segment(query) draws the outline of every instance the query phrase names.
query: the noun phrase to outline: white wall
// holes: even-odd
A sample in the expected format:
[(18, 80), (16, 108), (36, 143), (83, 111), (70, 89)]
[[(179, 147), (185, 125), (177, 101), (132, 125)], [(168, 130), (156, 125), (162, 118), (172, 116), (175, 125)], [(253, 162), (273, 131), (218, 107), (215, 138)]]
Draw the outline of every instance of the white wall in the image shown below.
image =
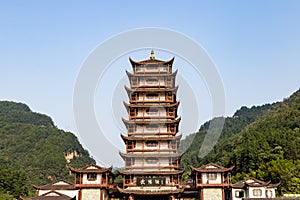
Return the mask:
[(101, 182), (101, 178), (102, 180), (101, 174), (97, 174), (97, 176), (96, 180), (92, 181), (87, 179), (87, 174), (83, 174), (83, 175), (82, 183), (85, 184), (100, 184)]
[(218, 184), (222, 183), (221, 177), (221, 173), (217, 173), (217, 179), (213, 180), (212, 179), (208, 179), (207, 174), (208, 173), (202, 173), (202, 180), (203, 182), (201, 183), (207, 184), (205, 183), (214, 184)]
[(206, 200), (221, 200), (222, 198), (222, 189), (220, 188), (216, 189), (218, 188), (207, 188), (203, 189), (203, 199)]
[(100, 199), (100, 189), (82, 189), (82, 199), (85, 200), (93, 200)]

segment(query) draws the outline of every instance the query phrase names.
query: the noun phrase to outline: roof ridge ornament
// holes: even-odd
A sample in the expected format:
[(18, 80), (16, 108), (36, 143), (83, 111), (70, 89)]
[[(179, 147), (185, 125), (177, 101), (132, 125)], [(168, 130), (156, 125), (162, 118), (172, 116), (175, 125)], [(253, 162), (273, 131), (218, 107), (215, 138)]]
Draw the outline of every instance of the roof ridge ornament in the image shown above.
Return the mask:
[(150, 60), (154, 60), (155, 59), (154, 50), (152, 47), (150, 58)]

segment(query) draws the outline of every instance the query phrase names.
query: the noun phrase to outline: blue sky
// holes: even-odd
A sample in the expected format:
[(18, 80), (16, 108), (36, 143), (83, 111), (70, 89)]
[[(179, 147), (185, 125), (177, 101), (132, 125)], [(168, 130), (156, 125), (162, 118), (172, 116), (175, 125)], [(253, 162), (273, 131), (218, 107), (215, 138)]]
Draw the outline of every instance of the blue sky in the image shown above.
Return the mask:
[[(170, 29), (183, 33), (202, 45), (216, 65), (222, 78), (226, 97), (226, 115), (230, 116), (239, 108), (244, 105), (249, 106), (279, 101), (288, 96), (300, 87), (300, 22), (300, 1), (283, 0), (213, 1), (102, 1), (40, 1), (36, 0), (18, 1), (1, 1), (0, 8), (0, 99), (27, 103), (36, 112), (44, 113), (52, 117), (55, 123), (59, 128), (76, 132), (72, 106), (74, 85), (82, 63), (93, 49), (108, 38), (121, 32), (137, 28), (150, 27), (157, 27)], [(203, 114), (202, 122), (209, 120), (209, 115)], [(122, 64), (128, 67), (129, 63)]]

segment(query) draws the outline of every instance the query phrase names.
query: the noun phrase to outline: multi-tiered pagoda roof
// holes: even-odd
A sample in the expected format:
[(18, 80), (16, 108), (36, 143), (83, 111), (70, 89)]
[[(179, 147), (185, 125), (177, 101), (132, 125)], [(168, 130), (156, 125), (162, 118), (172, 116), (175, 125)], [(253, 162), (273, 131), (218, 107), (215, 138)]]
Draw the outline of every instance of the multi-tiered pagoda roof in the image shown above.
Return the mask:
[(123, 102), (128, 113), (128, 119), (122, 119), (127, 129), (127, 134), (120, 134), (126, 146), (126, 152), (120, 154), (125, 163), (125, 169), (118, 171), (123, 177), (123, 187), (118, 187), (119, 191), (124, 194), (133, 196), (138, 195), (175, 195), (183, 191), (181, 183), (181, 176), (184, 171), (178, 169), (179, 164), (182, 154), (178, 150), (181, 135), (177, 135), (179, 126), (180, 118), (177, 114), (179, 103), (176, 98), (178, 87), (175, 82), (177, 71), (172, 70), (174, 58), (167, 61), (156, 60), (153, 49), (150, 58), (146, 60), (137, 62), (130, 58), (133, 72), (126, 71), (130, 83), (130, 87), (125, 86), (129, 99), (129, 103)]

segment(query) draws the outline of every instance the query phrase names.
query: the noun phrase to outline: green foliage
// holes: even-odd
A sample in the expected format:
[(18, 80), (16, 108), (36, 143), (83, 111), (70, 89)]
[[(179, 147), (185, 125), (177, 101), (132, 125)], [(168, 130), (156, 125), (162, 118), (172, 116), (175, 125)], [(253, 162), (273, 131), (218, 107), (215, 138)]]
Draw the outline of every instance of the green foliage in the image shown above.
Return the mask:
[(271, 108), (271, 104), (267, 104), (263, 106), (254, 106), (250, 109), (246, 107), (243, 107), (234, 114), (234, 117), (229, 117), (225, 118), (224, 126), (220, 137), (217, 143), (211, 152), (206, 156), (202, 159), (198, 158), (199, 151), (205, 137), (210, 124), (216, 119), (213, 119), (201, 126), (198, 133), (191, 134), (181, 141), (180, 146), (180, 151), (182, 152), (186, 149), (185, 153), (182, 158), (181, 163), (181, 168), (188, 170), (190, 165), (197, 167), (201, 165), (206, 164), (210, 162), (220, 163), (228, 163), (230, 158), (229, 155), (232, 150), (235, 146), (235, 142), (231, 137), (238, 133), (246, 126), (254, 121), (259, 117), (265, 112)]
[[(210, 121), (204, 124), (200, 129), (198, 133), (193, 134), (194, 138), (182, 159), (181, 167), (187, 170), (187, 166), (192, 165), (196, 167), (212, 162), (222, 165), (226, 167), (235, 166), (233, 173), (233, 181), (237, 181), (247, 177), (256, 177), (265, 181), (280, 182), (279, 192), (288, 192), (299, 193), (299, 181), (300, 177), (299, 173), (300, 151), (299, 153), (300, 135), (300, 89), (289, 98), (282, 102), (249, 108), (243, 107), (235, 113), (233, 117), (226, 117), (221, 136), (211, 152), (202, 159), (198, 159), (197, 155), (208, 129)], [(183, 139), (183, 144), (187, 143)]]
[[(87, 164), (94, 163), (96, 162), (90, 157), (88, 152), (84, 150), (74, 134), (57, 129), (53, 124), (52, 120), (47, 116), (31, 112), (29, 108), (24, 104), (9, 102), (0, 102), (0, 163), (7, 168), (12, 168), (16, 170), (24, 170), (29, 181), (27, 182), (26, 186), (31, 189), (31, 184), (42, 185), (56, 180), (63, 179), (73, 181), (73, 177), (69, 173), (67, 166), (68, 164), (75, 167), (81, 167)], [(64, 157), (66, 153), (76, 152), (80, 157), (74, 157), (69, 164)], [(13, 189), (5, 185), (6, 190), (9, 192)], [(27, 195), (24, 191), (22, 195)]]
[(16, 198), (14, 196), (7, 193), (2, 193), (4, 192), (0, 191), (0, 200), (15, 200)]
[(27, 195), (29, 194), (29, 190), (28, 185), (29, 187), (29, 182), (28, 180), (25, 172), (21, 170), (16, 170), (11, 168), (3, 167), (5, 166), (0, 166), (0, 199), (10, 199), (17, 198), (21, 195)]
[(269, 162), (261, 164), (258, 169), (258, 170), (254, 172), (257, 174), (257, 177), (263, 180), (270, 180), (275, 183), (279, 182), (281, 183), (278, 189), (280, 192), (287, 193), (295, 193), (299, 194), (300, 192), (300, 160), (294, 162), (290, 160), (280, 159), (276, 159), (278, 160), (273, 160)]
[(5, 123), (3, 122), (10, 123), (22, 123), (35, 125), (44, 126), (54, 126), (54, 124), (51, 118), (45, 115), (37, 113), (31, 112), (30, 108), (26, 105), (21, 103), (17, 103), (5, 101), (1, 101), (0, 104), (0, 122)]

